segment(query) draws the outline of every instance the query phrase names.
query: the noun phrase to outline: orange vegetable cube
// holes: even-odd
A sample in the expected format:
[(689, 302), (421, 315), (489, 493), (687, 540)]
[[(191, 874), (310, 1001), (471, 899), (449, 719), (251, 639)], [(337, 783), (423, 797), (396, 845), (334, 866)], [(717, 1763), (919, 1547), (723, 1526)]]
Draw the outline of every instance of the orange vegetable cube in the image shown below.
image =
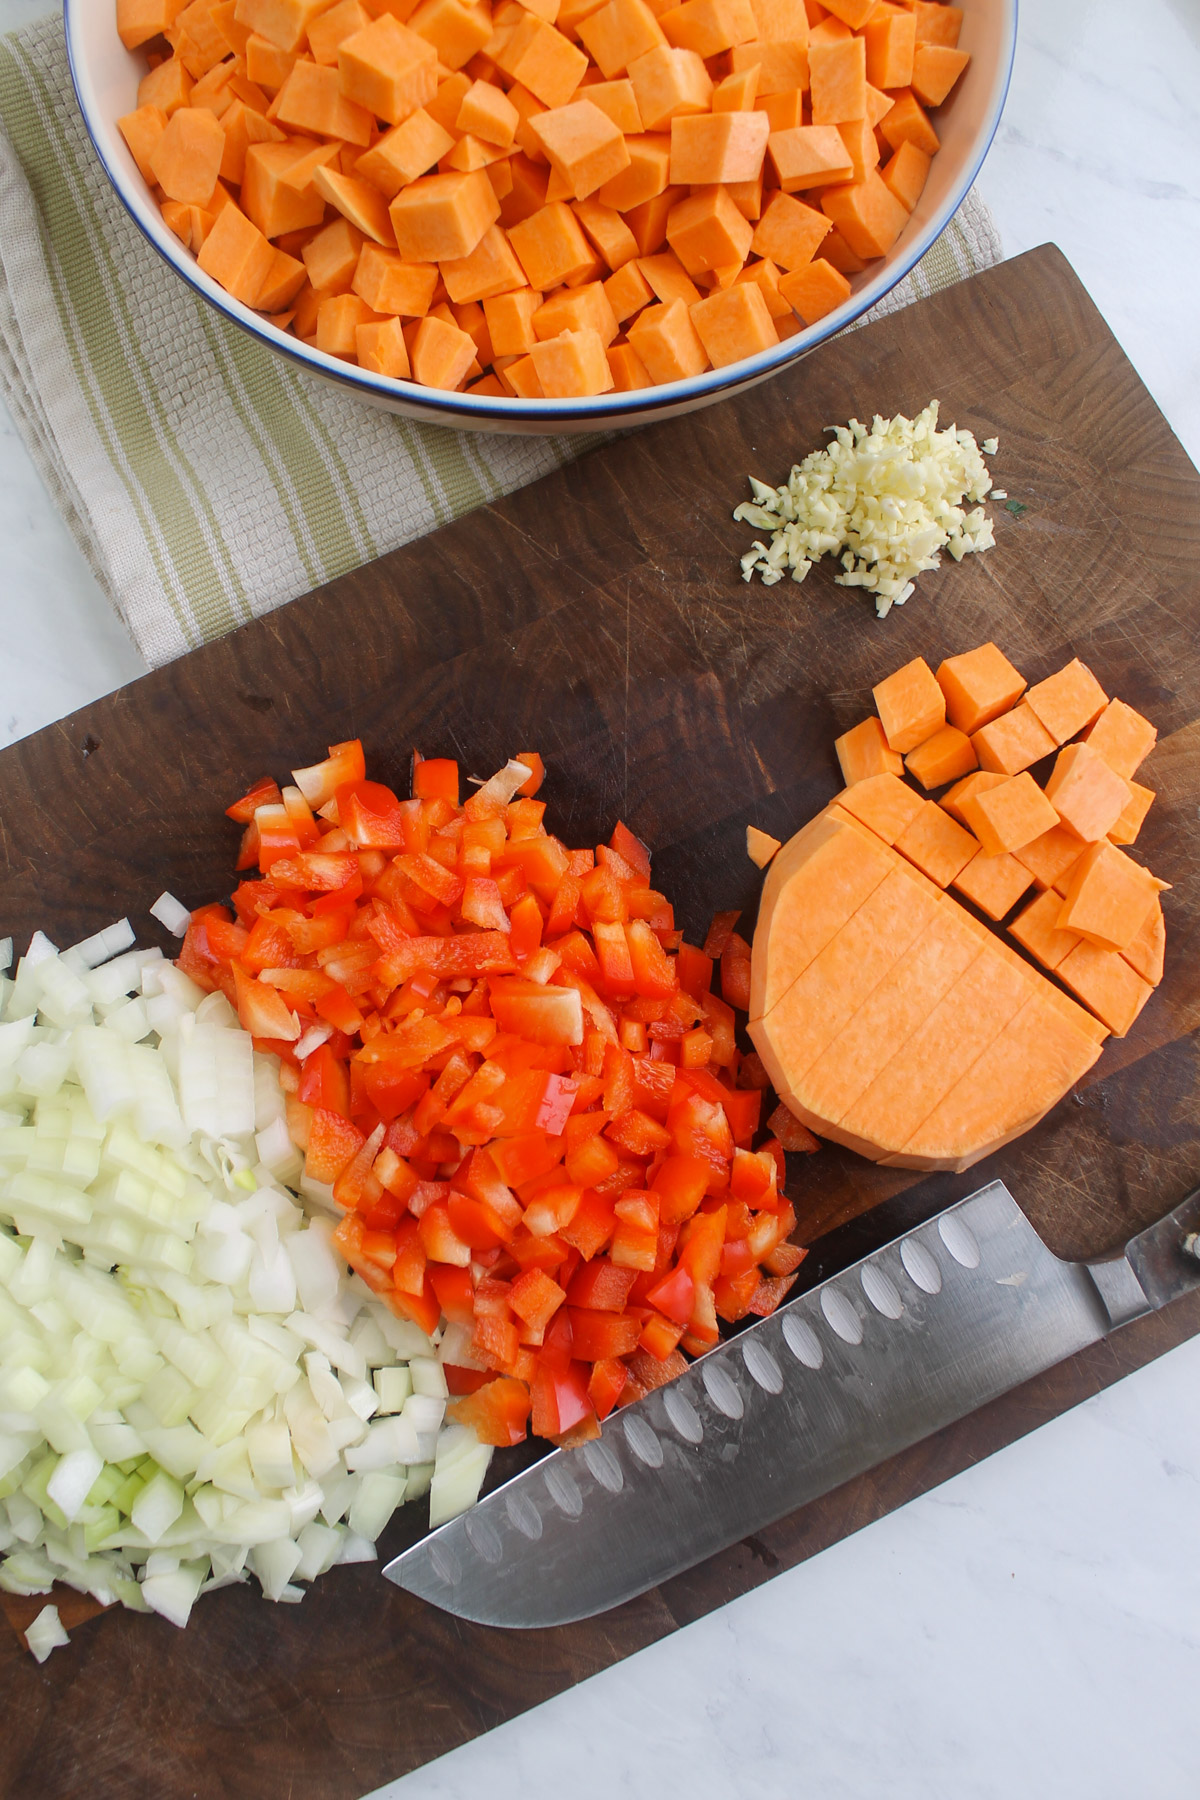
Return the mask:
[(1092, 843), (1104, 838), (1117, 824), (1129, 803), (1129, 786), (1087, 742), (1068, 745), (1061, 751), (1046, 785), (1046, 792), (1065, 826), (1083, 842)]
[(720, 368), (774, 346), (778, 338), (760, 288), (754, 283), (734, 285), (697, 302), (690, 309), (691, 320), (713, 367)]
[(484, 298), (483, 308), (493, 349), (496, 356), (523, 355), (530, 351), (536, 340), (532, 321), (542, 302), (542, 295), (531, 288), (523, 287), (511, 292)]
[(1116, 1037), (1125, 1036), (1132, 1026), (1153, 990), (1121, 955), (1084, 940), (1076, 945), (1057, 966), (1055, 973)]
[(873, 86), (882, 91), (907, 87), (912, 83), (916, 37), (916, 23), (912, 13), (887, 13), (868, 21), (863, 33), (866, 57), (866, 78)]
[(810, 78), (808, 45), (798, 42), (756, 42), (735, 46), (728, 56), (734, 73), (757, 70), (756, 85), (759, 104), (773, 95), (808, 89)]
[(1108, 697), (1090, 670), (1077, 658), (1054, 675), (1030, 688), (1026, 696), (1027, 702), (1056, 744), (1062, 744), (1095, 722), (1108, 704)]
[(404, 121), (390, 130), (357, 161), (356, 174), (376, 187), (387, 201), (393, 200), (403, 187), (428, 171), (453, 147), (454, 138), (422, 108), (418, 108)]
[(639, 255), (643, 257), (654, 254), (665, 242), (666, 222), (672, 208), (684, 195), (683, 187), (667, 185), (658, 193), (624, 211), (625, 220), (637, 243)]
[(658, 300), (666, 305), (678, 299), (689, 307), (701, 298), (700, 292), (674, 253), (667, 251), (654, 256), (639, 259), (639, 269)]
[(879, 719), (873, 715), (835, 740), (834, 747), (845, 784), (849, 787), (857, 782), (882, 773), (889, 773), (898, 777), (903, 773), (903, 758), (889, 748)]
[(406, 317), (424, 317), (432, 304), (439, 273), (435, 265), (407, 262), (396, 252), (382, 248), (373, 243), (364, 243), (353, 274), (351, 287), (376, 313), (402, 315)]
[(182, 62), (173, 57), (162, 63), (143, 78), (138, 87), (138, 107), (150, 106), (162, 110), (167, 117), (180, 108), (189, 104), (190, 95), (195, 85)]
[(833, 226), (821, 246), (822, 257), (833, 265), (840, 273), (848, 276), (861, 272), (866, 266), (865, 260), (852, 250), (840, 232)]
[(972, 651), (945, 659), (938, 668), (936, 677), (945, 697), (947, 718), (961, 730), (971, 735), (1010, 709), (1020, 697), (1026, 685), (1025, 680), (997, 647), (989, 642)]
[(850, 161), (851, 171), (850, 180), (855, 183), (862, 183), (869, 173), (879, 165), (879, 148), (875, 133), (866, 118), (843, 124), (836, 127)]
[(1153, 987), (1163, 979), (1165, 953), (1165, 923), (1161, 903), (1156, 899), (1145, 922), (1134, 939), (1120, 954), (1141, 977)]
[(772, 134), (797, 128), (805, 124), (804, 91), (799, 88), (764, 96), (759, 107), (768, 117)]
[(883, 182), (877, 171), (872, 170), (862, 182), (828, 188), (822, 195), (822, 210), (833, 224), (837, 226), (853, 250), (866, 259), (886, 255), (908, 222), (908, 213)]
[(815, 125), (832, 125), (864, 118), (867, 111), (866, 84), (867, 80), (865, 43), (861, 38), (852, 37), (848, 40), (820, 43), (811, 41), (808, 51), (809, 79), (811, 93), (812, 121)]
[[(587, 57), (558, 30), (532, 13), (527, 13), (495, 60), (498, 66), (546, 107), (552, 108), (566, 105), (577, 89), (587, 68)], [(620, 74), (619, 68), (604, 73)]]
[(991, 919), (998, 920), (1004, 917), (1031, 885), (1032, 875), (1010, 854), (988, 855), (981, 849), (954, 879), (952, 884)]
[(285, 185), (284, 177), (306, 152), (296, 142), (253, 144), (247, 149), (240, 195), (241, 208), (264, 235), (273, 238), (320, 224), (325, 215), (325, 202), (311, 184), (299, 191)]
[(688, 308), (681, 298), (670, 303), (644, 308), (627, 332), (629, 341), (655, 383), (660, 384), (700, 374), (709, 366), (707, 353), (690, 318)]
[(1017, 774), (1052, 753), (1057, 745), (1028, 704), (1024, 701), (971, 735), (981, 769), (1008, 775)]
[(640, 57), (656, 47), (667, 47), (667, 39), (654, 13), (644, 0), (609, 0), (579, 24), (580, 40), (607, 80), (620, 76)]
[(850, 281), (823, 258), (818, 258), (804, 266), (784, 274), (779, 280), (779, 293), (793, 308), (806, 325), (812, 325), (844, 303), (851, 295)]
[(1002, 783), (1011, 778), (996, 773), (976, 770), (959, 781), (940, 799), (940, 804), (962, 823), (967, 824), (967, 820), (961, 809), (963, 801), (975, 794)]
[(820, 212), (789, 195), (780, 192), (774, 195), (753, 232), (752, 247), (757, 254), (769, 257), (784, 269), (790, 271), (801, 268), (811, 260), (829, 229), (829, 220)]
[(489, 42), (493, 30), (490, 9), (486, 4), (465, 5), (464, 0), (424, 0), (408, 19), (408, 28), (431, 44), (442, 67), (454, 71), (462, 69)]
[(696, 186), (750, 182), (760, 175), (769, 137), (769, 121), (761, 111), (725, 111), (720, 113), (680, 115), (671, 119), (670, 178), (673, 184)]
[(684, 0), (681, 4), (659, 13), (659, 23), (671, 47), (690, 49), (706, 60), (732, 48), (734, 44), (751, 41), (759, 35), (754, 12), (748, 0)]
[[(277, 97), (274, 108), (275, 119), (282, 126), (316, 136), (335, 138), (365, 148), (370, 144), (374, 122), (370, 111), (347, 97), (343, 92), (337, 70), (301, 58), (294, 65)], [(339, 56), (346, 51), (343, 44)]]
[(610, 269), (615, 270), (637, 257), (637, 244), (627, 224), (618, 212), (593, 199), (576, 202), (572, 208), (586, 235), (604, 259)]
[(1026, 771), (961, 799), (959, 811), (989, 856), (997, 856), (1004, 852), (1015, 852), (1053, 828), (1058, 821), (1054, 806)]
[(244, 55), (247, 77), (270, 95), (277, 94), (284, 84), (297, 59), (295, 51), (286, 51), (258, 34), (252, 34), (247, 43)]
[(980, 848), (978, 841), (934, 801), (924, 801), (913, 821), (895, 841), (895, 849), (938, 886), (945, 889), (958, 877)]
[(313, 237), (302, 248), (301, 254), (314, 290), (321, 298), (351, 292), (364, 245), (363, 235), (345, 218), (336, 220)]
[(548, 167), (544, 163), (540, 166), (522, 153), (516, 153), (508, 162), (512, 187), (501, 203), (501, 221), (507, 229), (538, 212), (547, 202)]
[(1057, 923), (1060, 929), (1074, 931), (1099, 947), (1121, 952), (1137, 937), (1162, 887), (1147, 870), (1105, 840), (1086, 849), (1073, 870)]
[(503, 373), (513, 391), (519, 398), (545, 398), (531, 353), (507, 363)]
[(457, 305), (478, 301), (525, 286), (525, 281), (522, 269), (502, 227), (493, 224), (488, 227), (477, 246), (465, 258), (442, 260), (441, 274), (451, 301)]
[(199, 266), (235, 298), (251, 308), (257, 304), (259, 294), (273, 267), (276, 252), (263, 234), (235, 206), (228, 206), (221, 213), (208, 233), (198, 255)]
[(421, 177), (402, 190), (391, 203), (389, 214), (399, 251), (408, 260), (418, 262), (447, 262), (471, 255), (490, 225), (499, 217), (500, 205), (485, 173), (478, 171), (469, 173), (449, 172)]
[(344, 175), (327, 166), (316, 168), (312, 182), (319, 194), (368, 238), (386, 247), (394, 247), (395, 239), (388, 212), (388, 203), (375, 187), (353, 176)]
[(579, 330), (568, 330), (546, 341), (535, 343), (530, 353), (544, 394), (549, 398), (590, 396), (610, 391), (613, 386), (613, 378), (600, 334), (593, 329), (586, 327)]
[(530, 286), (544, 293), (585, 274), (592, 267), (593, 257), (577, 220), (567, 205), (559, 201), (549, 204), (533, 215), (510, 228), (509, 238)]
[(413, 378), (423, 385), (453, 392), (462, 385), (476, 359), (474, 340), (458, 327), (430, 314), (420, 320), (410, 348), (410, 356)]
[(840, 132), (836, 127), (799, 125), (788, 129), (771, 132), (768, 145), (777, 183), (786, 194), (850, 180), (853, 173), (850, 157)]
[(416, 110), (434, 99), (437, 86), (437, 54), (432, 44), (388, 13), (383, 13), (363, 30), (342, 41), (338, 49), (338, 69), (341, 88), (348, 101), (395, 126)]
[(572, 289), (562, 289), (549, 297), (533, 316), (533, 333), (536, 341), (546, 341), (567, 332), (594, 330), (605, 349), (618, 336), (618, 324), (602, 283), (597, 281)]
[(713, 84), (704, 63), (694, 51), (672, 48), (664, 44), (647, 52), (629, 64), (629, 77), (633, 85), (640, 115), (647, 132), (661, 129), (677, 117), (709, 112)]
[(552, 167), (567, 184), (567, 191), (579, 200), (585, 199), (630, 165), (630, 154), (623, 134), (607, 115), (587, 98), (581, 98), (566, 106), (543, 111), (532, 122), (532, 127)]
[(220, 171), (221, 179), (239, 186), (244, 173), (246, 153), (251, 143), (285, 141), (285, 134), (261, 114), (248, 107), (241, 100), (237, 100), (222, 114), (221, 123), (225, 136), (225, 146)]
[(904, 754), (923, 743), (946, 723), (946, 708), (943, 693), (927, 663), (919, 656), (873, 687), (872, 693), (888, 745), (892, 750)]
[(272, 262), (257, 296), (256, 309), (269, 314), (277, 314), (292, 303), (307, 280), (306, 265), (276, 247)]
[(604, 283), (604, 289), (618, 324), (623, 324), (656, 297), (637, 261), (626, 263)]
[(691, 276), (733, 263), (740, 267), (749, 251), (755, 230), (738, 210), (722, 187), (716, 186), (692, 195), (675, 206), (668, 217), (667, 240), (685, 270)]
[(368, 26), (372, 18), (358, 0), (339, 0), (331, 8), (314, 19), (308, 29), (308, 47), (314, 61), (336, 67), (338, 47), (342, 41)]
[[(454, 72), (439, 80), (433, 99), (425, 104), (424, 109), (432, 119), (448, 133), (453, 134), (457, 132), (457, 117), (463, 100), (471, 85), (471, 77), (461, 72)], [(508, 95), (520, 112), (516, 93)], [(535, 105), (530, 95), (525, 97)]]
[(394, 317), (381, 322), (358, 324), (355, 331), (355, 343), (357, 359), (360, 366), (368, 371), (396, 379), (410, 379), (410, 365), (400, 320)]
[(904, 142), (910, 142), (930, 156), (935, 155), (940, 146), (940, 141), (921, 105), (911, 90), (907, 89), (895, 94), (893, 106), (880, 122), (879, 129), (890, 147), (895, 151)]
[(235, 16), (239, 23), (285, 51), (296, 51), (300, 48), (310, 23), (331, 6), (334, 0), (238, 0)]
[(943, 3), (939, 0), (916, 0), (913, 9), (917, 43), (930, 43), (943, 45), (953, 48), (957, 46), (963, 15), (960, 7)]
[(650, 375), (631, 344), (625, 343), (608, 347), (607, 353), (614, 391), (621, 392), (637, 391), (652, 385)]
[[(626, 144), (630, 157), (630, 165), (617, 176), (605, 183), (598, 193), (601, 203), (627, 214), (666, 191), (669, 181), (671, 139), (667, 134), (647, 133), (639, 137), (626, 138)], [(637, 229), (631, 217), (626, 220), (637, 237)]]
[[(977, 769), (977, 760), (969, 737), (952, 725), (945, 724), (905, 757), (908, 771), (927, 791), (955, 781)], [(972, 819), (964, 814), (958, 814), (977, 836), (981, 836)], [(986, 839), (980, 838), (987, 849)]]
[(756, 38), (764, 43), (793, 42), (804, 46), (810, 39), (810, 20), (803, 0), (750, 0), (757, 27)]
[(1039, 888), (1064, 891), (1071, 871), (1082, 853), (1082, 842), (1061, 825), (1057, 825), (1014, 853), (1030, 871)]
[(475, 80), (462, 100), (457, 119), (457, 130), (478, 137), (491, 144), (507, 149), (513, 142), (520, 115), (506, 94), (492, 82)]
[(965, 69), (970, 59), (968, 52), (938, 44), (923, 43), (915, 49), (911, 85), (918, 100), (931, 107), (941, 105)]
[(778, 270), (770, 258), (761, 258), (746, 265), (736, 278), (738, 282), (751, 281), (760, 287), (768, 311), (775, 322), (778, 331), (780, 319), (795, 322), (792, 308), (780, 292), (780, 278)]
[(1126, 783), (1130, 794), (1127, 804), (1116, 824), (1106, 834), (1111, 842), (1126, 846), (1135, 842), (1155, 795), (1153, 791), (1131, 780)]
[(118, 119), (117, 124), (144, 179), (151, 185), (155, 185), (156, 177), (150, 160), (162, 136), (168, 122), (166, 112), (154, 105), (144, 104), (130, 114)]
[(822, 0), (824, 11), (828, 14), (843, 27), (855, 32), (861, 29), (876, 10), (875, 0)]
[(714, 89), (711, 110), (715, 113), (726, 111), (754, 111), (756, 106), (758, 83), (758, 66), (732, 73), (719, 82)]
[(907, 210), (912, 211), (923, 192), (931, 164), (931, 157), (907, 141), (889, 160), (881, 172), (881, 177), (890, 190)]
[(1129, 780), (1153, 748), (1157, 738), (1157, 730), (1150, 722), (1123, 701), (1114, 698), (1084, 734), (1086, 740), (1119, 775)]
[(1016, 941), (1048, 969), (1055, 971), (1065, 958), (1082, 940), (1077, 932), (1059, 929), (1057, 922), (1062, 904), (1061, 897), (1047, 888), (1013, 920), (1008, 929)]
[(187, 108), (176, 112), (166, 124), (149, 156), (149, 166), (155, 179), (170, 199), (189, 205), (203, 206), (210, 201), (217, 183), (225, 148), (225, 135), (220, 123), (210, 111)]
[(607, 82), (587, 83), (586, 97), (603, 111), (622, 132), (628, 135), (639, 135), (644, 130), (632, 82), (626, 77)]
[(116, 17), (118, 33), (126, 49), (133, 50), (171, 28), (188, 0), (117, 0)]

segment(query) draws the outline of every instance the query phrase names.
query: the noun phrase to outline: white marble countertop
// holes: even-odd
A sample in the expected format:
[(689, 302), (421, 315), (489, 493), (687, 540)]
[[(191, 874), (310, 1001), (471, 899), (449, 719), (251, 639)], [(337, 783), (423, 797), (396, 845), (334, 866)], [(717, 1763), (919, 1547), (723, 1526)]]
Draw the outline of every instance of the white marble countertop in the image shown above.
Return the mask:
[[(754, 1593), (384, 1791), (395, 1800), (518, 1800), (570, 1790), (574, 1800), (657, 1793), (707, 1800), (721, 1796), (997, 1800), (1019, 1793), (1065, 1800), (1194, 1800), (1200, 1789), (1196, 1681), (1200, 1643), (1200, 1339)], [(1053, 239), (1067, 254), (1194, 460), (1200, 463), (1200, 129), (1200, 4), (1180, 0), (1026, 0), (1015, 78), (1004, 123), (979, 183), (1012, 254)], [(0, 410), (0, 537), (5, 547), (0, 743), (13, 741), (134, 677), (142, 667), (53, 508), (12, 426)], [(46, 0), (0, 0), (0, 32), (47, 11)]]

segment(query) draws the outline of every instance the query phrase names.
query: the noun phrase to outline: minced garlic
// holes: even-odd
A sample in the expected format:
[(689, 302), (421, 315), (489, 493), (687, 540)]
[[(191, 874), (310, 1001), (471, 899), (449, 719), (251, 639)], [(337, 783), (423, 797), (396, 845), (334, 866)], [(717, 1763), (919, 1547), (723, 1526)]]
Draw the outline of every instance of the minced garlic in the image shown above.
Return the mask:
[[(753, 500), (737, 506), (732, 517), (773, 533), (769, 546), (757, 540), (741, 560), (743, 579), (750, 581), (757, 570), (767, 586), (779, 581), (787, 571), (802, 582), (814, 562), (827, 553), (838, 555), (844, 572), (835, 578), (840, 585), (863, 587), (872, 593), (879, 617), (911, 596), (918, 573), (939, 567), (943, 547), (955, 560), (994, 546), (992, 524), (980, 505), (964, 512), (962, 501), (981, 502), (991, 491), (991, 480), (972, 432), (937, 428), (939, 404), (935, 399), (916, 419), (875, 417), (869, 429), (857, 420), (833, 429), (834, 442), (793, 467), (787, 484), (775, 490), (750, 477)], [(989, 453), (998, 446), (995, 438), (984, 441)]]

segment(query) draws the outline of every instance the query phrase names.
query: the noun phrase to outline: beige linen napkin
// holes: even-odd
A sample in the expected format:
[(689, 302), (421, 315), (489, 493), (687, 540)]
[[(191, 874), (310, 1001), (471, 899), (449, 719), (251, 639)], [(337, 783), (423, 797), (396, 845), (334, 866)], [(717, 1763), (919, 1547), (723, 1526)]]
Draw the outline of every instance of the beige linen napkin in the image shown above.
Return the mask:
[[(103, 588), (152, 667), (552, 470), (599, 439), (467, 434), (420, 424), (380, 411), (296, 370), (221, 318), (163, 263), (124, 211), (89, 143), (71, 86), (61, 21), (54, 16), (0, 41), (0, 390), (42, 475)], [(973, 191), (942, 239), (874, 311), (888, 313), (997, 262), (1003, 254), (994, 221)]]

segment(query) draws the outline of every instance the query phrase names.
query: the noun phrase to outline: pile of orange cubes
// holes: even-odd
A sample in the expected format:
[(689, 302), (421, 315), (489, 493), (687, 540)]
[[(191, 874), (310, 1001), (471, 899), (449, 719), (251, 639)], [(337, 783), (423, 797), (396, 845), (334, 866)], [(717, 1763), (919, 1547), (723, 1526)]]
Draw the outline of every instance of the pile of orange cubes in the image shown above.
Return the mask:
[(916, 205), (940, 141), (927, 113), (947, 97), (969, 60), (957, 47), (962, 11), (934, 0), (681, 0), (259, 0), (116, 0), (117, 27), (127, 48), (144, 50), (149, 68), (121, 130), (170, 227), (229, 294), (317, 348), (379, 374), (443, 390), (526, 399), (636, 390), (724, 367), (769, 348), (835, 309), (851, 294), (849, 278), (891, 249)]

